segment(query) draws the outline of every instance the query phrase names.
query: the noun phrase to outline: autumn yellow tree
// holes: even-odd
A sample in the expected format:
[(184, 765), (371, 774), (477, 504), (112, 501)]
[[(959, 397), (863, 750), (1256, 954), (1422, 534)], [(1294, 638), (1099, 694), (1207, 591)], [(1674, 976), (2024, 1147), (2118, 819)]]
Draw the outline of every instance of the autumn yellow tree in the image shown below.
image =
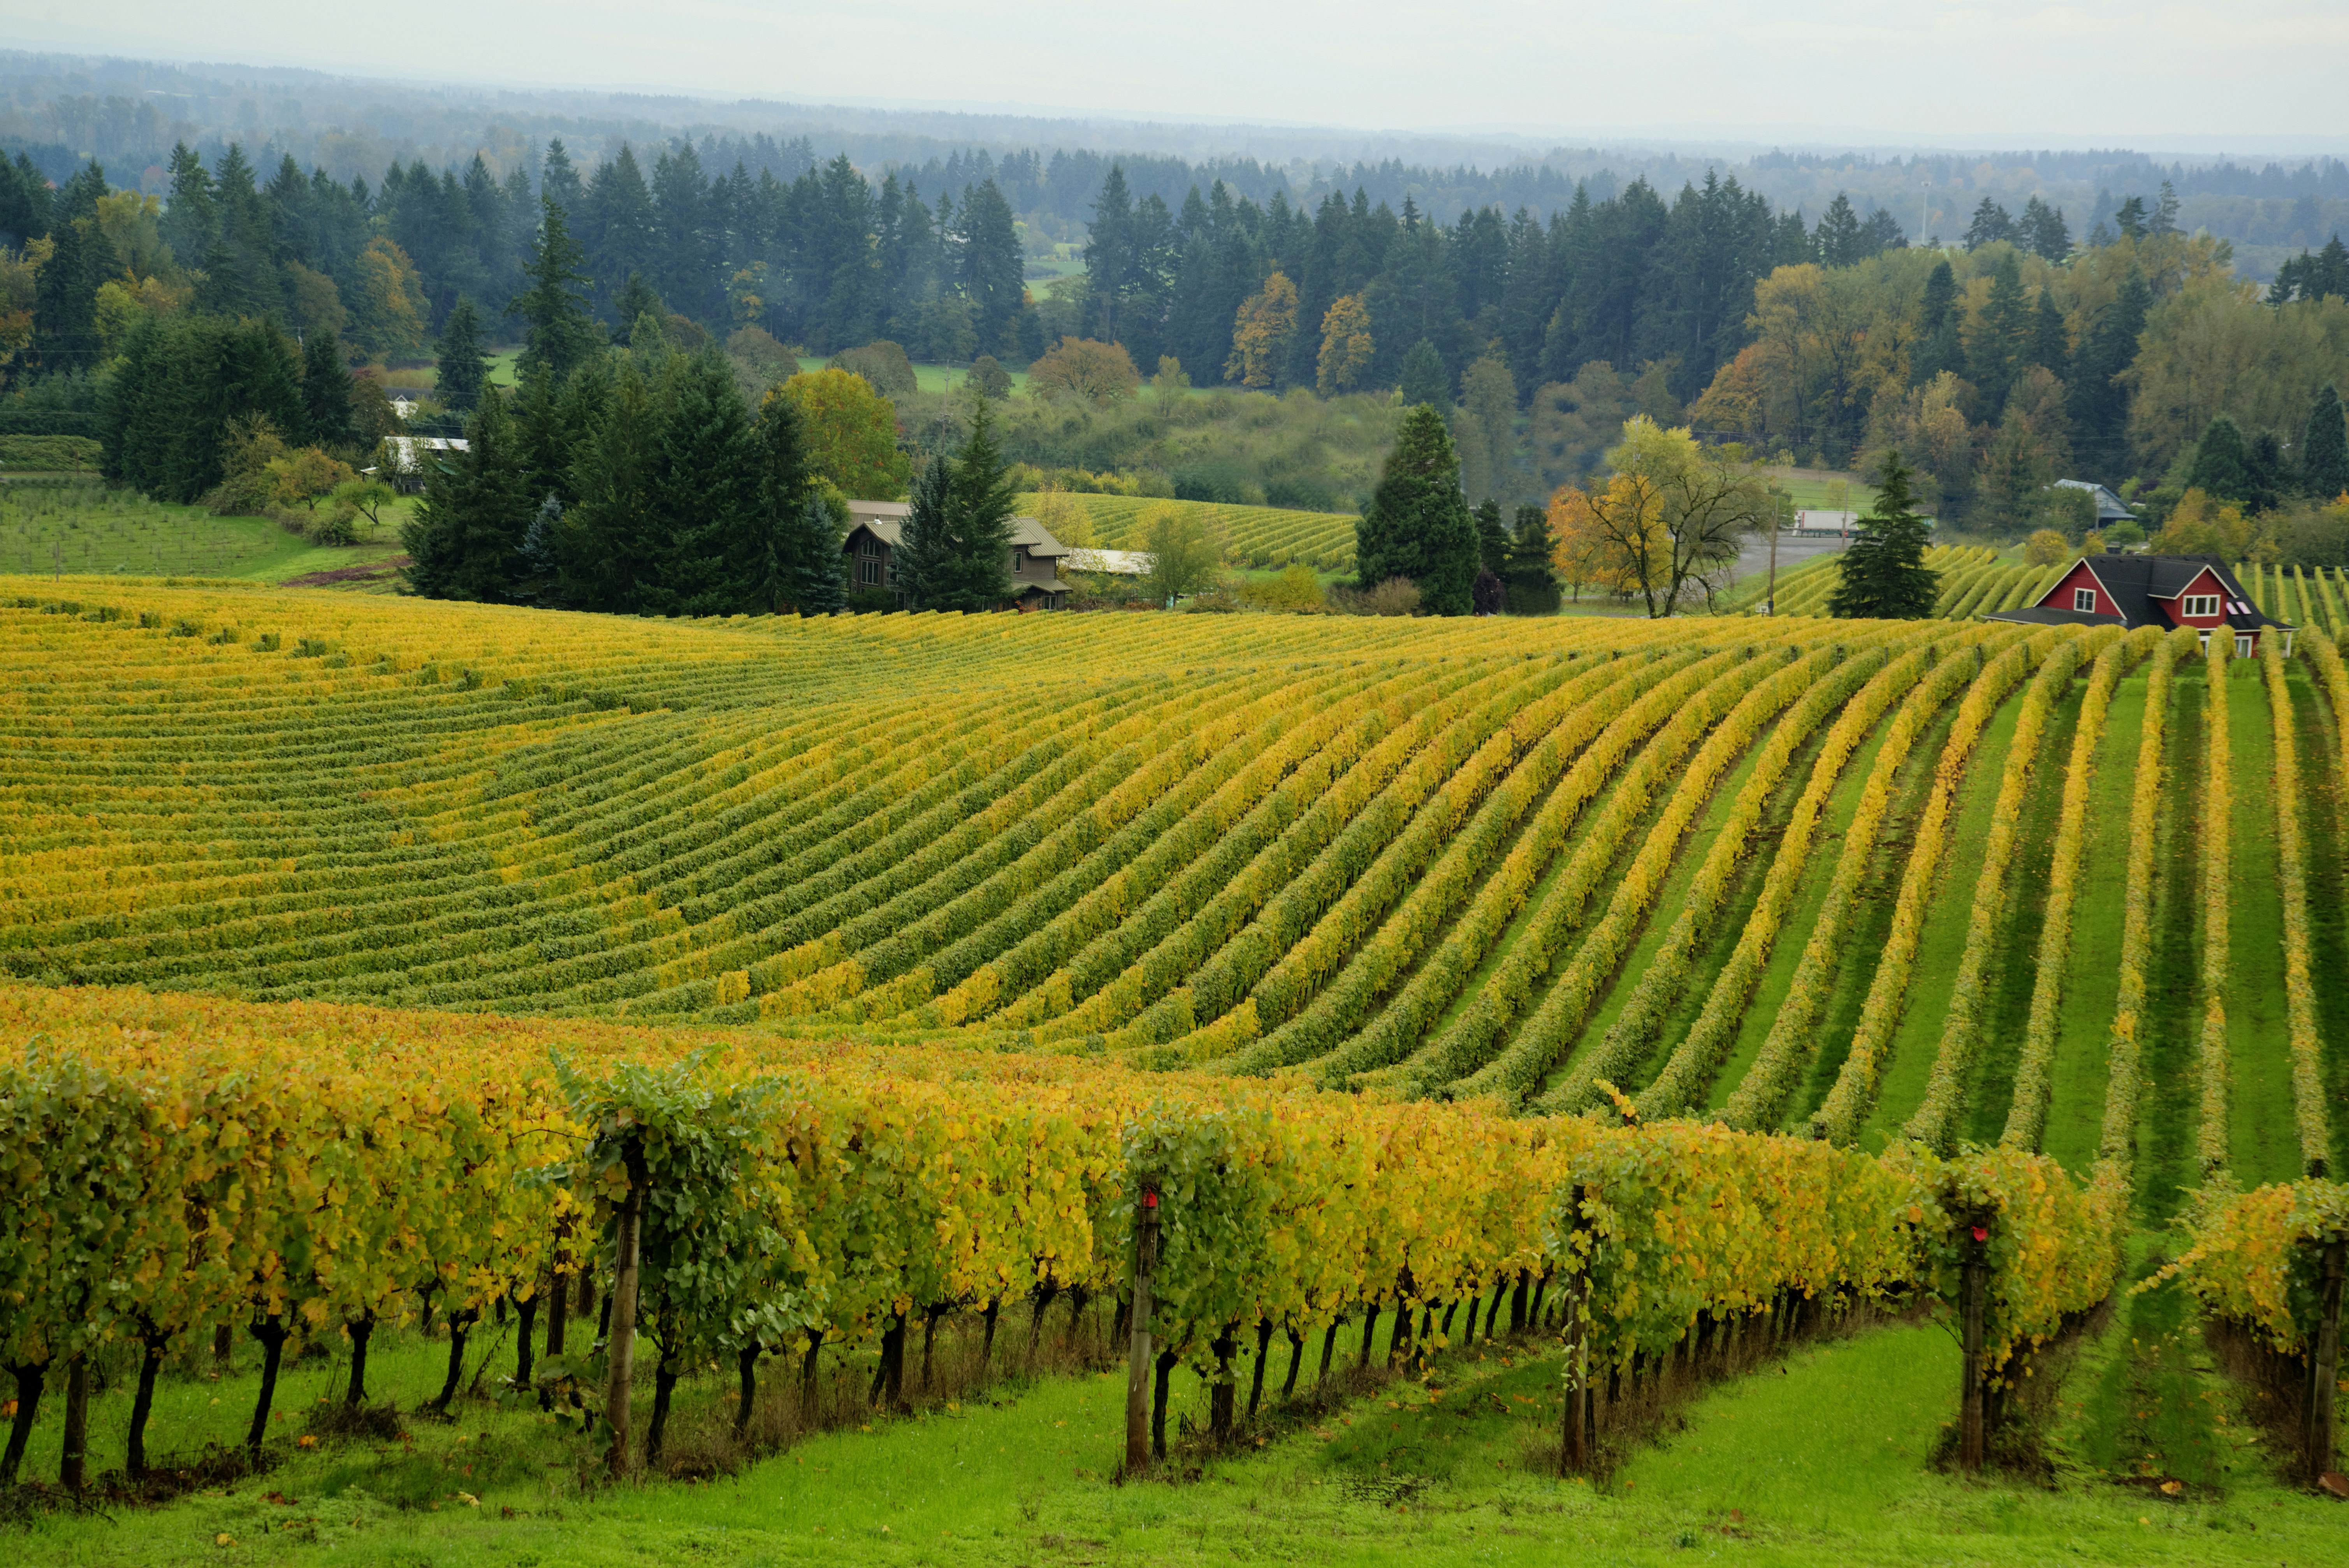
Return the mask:
[(1297, 287), (1278, 270), (1274, 271), (1258, 292), (1244, 302), (1236, 315), (1233, 345), (1225, 370), (1226, 377), (1248, 387), (1271, 387), (1278, 365), (1296, 329), (1299, 301)]
[(1317, 366), (1317, 390), (1325, 396), (1354, 389), (1370, 366), (1374, 351), (1369, 314), (1359, 294), (1337, 298), (1323, 315), (1321, 342)]
[(1605, 454), (1610, 475), (1603, 484), (1564, 488), (1553, 498), (1548, 521), (1554, 538), (1554, 566), (1562, 581), (1579, 586), (1596, 583), (1644, 600), (1650, 617), (1669, 615), (1693, 593), (1709, 599), (1736, 559), (1746, 535), (1775, 514), (1775, 503), (1759, 471), (1733, 453), (1705, 447), (1685, 427), (1667, 429), (1642, 414), (1625, 422), (1620, 441)]
[(345, 302), (350, 316), (354, 340), (369, 355), (378, 357), (416, 352), (424, 345), (429, 313), (419, 273), (408, 255), (391, 240), (379, 236), (370, 241), (351, 264), (356, 283), (355, 297)]

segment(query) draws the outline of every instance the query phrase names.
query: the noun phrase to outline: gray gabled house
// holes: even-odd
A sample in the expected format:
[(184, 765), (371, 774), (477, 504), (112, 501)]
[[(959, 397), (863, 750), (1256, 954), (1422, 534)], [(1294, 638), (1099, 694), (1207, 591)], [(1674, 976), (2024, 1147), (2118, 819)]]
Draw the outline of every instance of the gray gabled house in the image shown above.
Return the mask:
[[(903, 604), (903, 595), (892, 575), (892, 561), (903, 543), (903, 529), (911, 509), (907, 502), (850, 500), (851, 524), (843, 544), (847, 586), (851, 592), (881, 590)], [(1034, 519), (1023, 516), (1012, 519), (1012, 542), (1008, 564), (1011, 593), (1005, 608), (1061, 608), (1068, 589), (1057, 577), (1058, 564), (1071, 553)]]

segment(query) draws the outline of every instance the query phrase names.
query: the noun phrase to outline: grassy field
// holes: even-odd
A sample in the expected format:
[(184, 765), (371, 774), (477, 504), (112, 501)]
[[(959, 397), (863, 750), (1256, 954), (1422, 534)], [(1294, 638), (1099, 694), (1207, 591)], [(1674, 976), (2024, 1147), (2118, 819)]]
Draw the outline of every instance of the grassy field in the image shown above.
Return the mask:
[(1839, 493), (1845, 509), (1864, 513), (1872, 508), (1878, 490), (1855, 475), (1833, 470), (1791, 467), (1775, 467), (1764, 469), (1774, 483), (1792, 497), (1797, 510), (1832, 510)]
[[(2174, 1291), (2140, 1302), (2083, 1355), (2064, 1387), (2054, 1481), (1967, 1482), (1938, 1471), (1932, 1456), (1952, 1412), (1957, 1353), (1940, 1329), (1899, 1325), (1796, 1350), (1784, 1364), (1702, 1392), (1599, 1484), (1554, 1473), (1559, 1360), (1542, 1345), (1486, 1346), (1438, 1358), (1428, 1373), (1278, 1416), (1238, 1452), (1191, 1452), (1177, 1481), (1115, 1482), (1124, 1379), (1116, 1370), (1019, 1379), (896, 1419), (846, 1423), (709, 1480), (609, 1488), (581, 1482), (586, 1455), (532, 1410), (465, 1399), (449, 1422), (410, 1415), (398, 1438), (328, 1438), (305, 1449), (295, 1439), (336, 1391), (330, 1365), (289, 1373), (280, 1460), (264, 1476), (204, 1489), (159, 1511), (36, 1518), (20, 1548), (45, 1564), (284, 1563), (419, 1565), (851, 1563), (1551, 1563), (1563, 1552), (1626, 1563), (1680, 1563), (1694, 1553), (1760, 1563), (2323, 1562), (2338, 1529), (2333, 1507), (2272, 1480), (2230, 1400), (2178, 1322)], [(253, 1380), (249, 1346), (230, 1375), (166, 1381), (157, 1418), (230, 1441)], [(387, 1348), (369, 1380), (411, 1409), (438, 1387), (445, 1349), (411, 1340)], [(2188, 1485), (2178, 1500), (2124, 1483), (2150, 1455)], [(92, 1440), (107, 1452), (119, 1398), (99, 1399)], [(1176, 1414), (1204, 1417), (1200, 1387), (1178, 1384)], [(33, 1458), (54, 1460), (54, 1429), (46, 1426)]]
[(316, 546), (266, 518), (215, 516), (202, 507), (160, 503), (90, 486), (0, 493), (0, 573), (67, 576), (181, 576), (235, 579), (277, 583), (316, 573), (378, 564), (398, 555), (398, 532), (416, 503), (404, 497), (385, 509), (381, 528), (362, 532), (360, 542), (350, 546)]

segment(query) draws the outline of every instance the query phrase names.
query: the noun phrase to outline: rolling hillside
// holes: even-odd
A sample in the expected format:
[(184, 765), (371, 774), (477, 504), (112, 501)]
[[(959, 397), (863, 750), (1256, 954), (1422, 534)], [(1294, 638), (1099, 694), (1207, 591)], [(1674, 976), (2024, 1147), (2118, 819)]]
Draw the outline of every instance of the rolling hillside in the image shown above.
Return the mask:
[[(1353, 563), (1356, 520), (1351, 514), (1304, 511), (1268, 507), (1066, 492), (1059, 500), (1081, 511), (1092, 529), (1098, 548), (1143, 549), (1145, 521), (1155, 510), (1171, 509), (1201, 516), (1223, 542), (1226, 560), (1237, 565), (1278, 568), (1299, 562), (1326, 571), (1350, 571)], [(1030, 492), (1019, 498), (1022, 508), (1033, 510), (1040, 497)]]
[[(247, 591), (99, 584), (75, 600), (23, 580), (0, 584), (0, 655), (8, 668), (0, 975), (40, 985), (134, 985), (237, 996), (761, 1027), (812, 1037), (946, 1040), (1567, 1111), (1630, 1095), (1646, 1115), (1712, 1109), (1740, 1128), (1816, 1130), (1840, 1141), (2042, 1142), (2080, 1170), (2097, 1153), (2125, 1014), (2132, 1049), (2203, 1064), (2214, 1087), (2154, 1142), (2212, 1152), (2247, 1182), (2291, 1175), (2328, 1150), (2345, 1022), (2337, 1000), (2291, 1001), (2288, 932), (2318, 974), (2349, 965), (2337, 913), (2344, 677), (2331, 644), (2306, 637), (2297, 658), (2205, 664), (2176, 642), (1967, 623), (1394, 621), (1268, 617), (903, 617), (667, 623)], [(2201, 980), (2127, 998), (2150, 962)], [(2222, 1037), (2201, 1039), (2197, 994), (2226, 1001)], [(2304, 846), (2299, 882), (2280, 876), (2285, 828)], [(2218, 870), (2181, 847), (2228, 846)], [(2203, 928), (2227, 907), (2232, 944)]]

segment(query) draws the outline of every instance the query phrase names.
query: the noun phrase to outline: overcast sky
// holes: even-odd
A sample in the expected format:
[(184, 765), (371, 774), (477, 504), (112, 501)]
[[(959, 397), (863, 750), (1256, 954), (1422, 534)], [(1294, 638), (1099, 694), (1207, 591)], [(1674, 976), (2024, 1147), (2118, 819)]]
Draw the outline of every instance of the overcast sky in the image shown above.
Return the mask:
[(1126, 118), (1201, 118), (1358, 127), (1778, 139), (1806, 134), (1897, 142), (2335, 150), (2349, 140), (2349, 0), (2082, 0), (2064, 5), (2013, 0), (1200, 0), (1138, 6), (1092, 0), (0, 0), (0, 37), (21, 48), (57, 47), (140, 57), (303, 66), (373, 75), (546, 86), (642, 88), (799, 100), (1075, 111)]

